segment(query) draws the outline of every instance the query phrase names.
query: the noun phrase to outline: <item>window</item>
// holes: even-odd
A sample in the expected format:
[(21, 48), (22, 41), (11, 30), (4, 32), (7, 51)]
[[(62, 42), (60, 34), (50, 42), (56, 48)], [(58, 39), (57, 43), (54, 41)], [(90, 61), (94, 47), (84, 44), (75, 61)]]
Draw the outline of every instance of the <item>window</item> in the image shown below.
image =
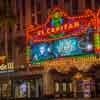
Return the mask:
[(25, 0), (22, 0), (22, 5), (23, 17), (23, 27), (24, 29), (25, 19)]
[(35, 22), (35, 16), (32, 16), (32, 23), (34, 26)]
[(86, 8), (91, 9), (91, 0), (85, 0), (85, 2)]
[(55, 93), (59, 93), (60, 91), (60, 83), (59, 82), (55, 82)]
[(64, 7), (67, 12), (68, 14), (70, 10), (70, 0), (64, 0)]
[(15, 97), (18, 98), (23, 98), (27, 97), (27, 82), (22, 80), (17, 80), (19, 81), (15, 81)]
[(34, 12), (34, 8), (35, 10), (34, 5), (34, 0), (31, 0), (31, 8), (33, 14)]
[(47, 0), (47, 7), (48, 9), (51, 8), (51, 0)]
[(41, 24), (42, 22), (42, 18), (41, 14), (38, 14), (37, 16), (38, 24)]
[(21, 30), (20, 29), (20, 11), (19, 7), (20, 9), (19, 4), (19, 0), (16, 0), (16, 7), (17, 19), (17, 31)]
[(9, 81), (5, 81), (1, 83), (3, 84), (0, 84), (1, 86), (1, 96), (4, 97), (10, 97), (11, 95), (11, 80)]
[(72, 0), (72, 13), (73, 15), (77, 15), (78, 11), (78, 0)]
[(25, 16), (25, 0), (22, 0), (22, 4), (23, 16)]
[(36, 0), (36, 5), (37, 11), (40, 11), (41, 10), (41, 6), (40, 3), (42, 3), (38, 0)]
[(15, 98), (20, 98), (33, 97), (38, 97), (42, 96), (42, 82), (41, 78), (37, 78), (39, 79), (27, 80), (15, 80), (14, 83), (14, 88)]
[[(13, 44), (12, 39), (11, 39), (7, 42), (8, 44), (8, 52), (9, 62), (12, 58), (12, 42)], [(11, 35), (10, 39), (12, 37)]]
[(59, 2), (58, 1), (60, 0), (53, 0), (53, 5), (56, 6), (54, 5), (58, 6)]
[(95, 8), (97, 11), (100, 6), (100, 0), (95, 0)]
[(10, 16), (11, 14), (12, 9), (11, 8), (11, 0), (3, 0), (3, 4), (4, 8), (3, 6), (4, 10), (3, 8), (5, 15), (6, 16)]

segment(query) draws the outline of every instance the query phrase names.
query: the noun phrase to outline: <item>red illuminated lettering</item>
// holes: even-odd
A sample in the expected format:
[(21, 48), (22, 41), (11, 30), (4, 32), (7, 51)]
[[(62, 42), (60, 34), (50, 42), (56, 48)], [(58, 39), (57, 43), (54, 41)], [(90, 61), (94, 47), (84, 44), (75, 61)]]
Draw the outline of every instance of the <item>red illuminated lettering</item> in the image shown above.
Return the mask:
[(55, 32), (55, 28), (53, 28), (55, 27), (51, 28), (51, 32), (55, 33), (53, 32)]
[(52, 33), (50, 32), (50, 28), (47, 28), (47, 34), (48, 34)]
[(67, 30), (68, 24), (64, 24), (64, 30)]
[(68, 26), (68, 30), (72, 29), (73, 28), (73, 24), (69, 24)]
[(80, 26), (79, 22), (74, 22), (74, 26), (75, 28)]

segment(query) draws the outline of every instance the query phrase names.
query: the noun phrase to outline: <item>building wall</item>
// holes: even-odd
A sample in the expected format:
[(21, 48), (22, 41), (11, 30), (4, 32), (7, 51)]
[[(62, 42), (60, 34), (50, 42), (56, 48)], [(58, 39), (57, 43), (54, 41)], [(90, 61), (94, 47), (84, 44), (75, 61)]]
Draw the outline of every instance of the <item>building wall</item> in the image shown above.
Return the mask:
[[(97, 10), (97, 7), (98, 3), (96, 1), (98, 0), (42, 0), (42, 3), (41, 0), (10, 0), (10, 1), (8, 0), (9, 4), (11, 4), (11, 10), (16, 17), (17, 15), (17, 22), (14, 23), (17, 24), (13, 27), (16, 27), (12, 29), (12, 33), (14, 43), (12, 45), (12, 55), (10, 56), (13, 56), (12, 59), (19, 60), (16, 57), (18, 57), (19, 57), (19, 53), (20, 52), (22, 52), (22, 50), (20, 50), (20, 49), (23, 44), (20, 44), (21, 41), (17, 40), (21, 37), (21, 38), (25, 37), (25, 28), (29, 25), (31, 24), (36, 25), (44, 23), (44, 21), (45, 21), (48, 14), (48, 12), (52, 7), (57, 6), (61, 8), (62, 10), (63, 8), (65, 12), (72, 16), (74, 15), (78, 15), (82, 13), (83, 12), (85, 8), (89, 8), (95, 10), (95, 5)], [(3, 32), (1, 31), (0, 37), (2, 41), (0, 41), (0, 42), (4, 44), (4, 40), (1, 38), (4, 38)], [(0, 7), (0, 9), (4, 8), (5, 5), (4, 2), (2, 6), (2, 2), (4, 0), (1, 0)], [(14, 52), (14, 48), (19, 48), (19, 51), (17, 50), (15, 51), (18, 52), (18, 53), (14, 53)], [(11, 34), (7, 34), (10, 35), (9, 37), (8, 35), (9, 39), (11, 37)], [(18, 63), (18, 61), (15, 62)], [(16, 54), (16, 56), (15, 58), (15, 56)], [(23, 42), (23, 39), (22, 40)], [(2, 50), (1, 51), (2, 53)]]
[[(33, 24), (34, 25), (40, 25), (45, 22), (46, 19), (49, 11), (52, 7), (57, 6), (64, 10), (67, 13), (71, 16), (79, 15), (82, 14), (83, 11), (88, 8), (93, 9), (95, 12), (98, 8), (100, 3), (99, 4), (99, 0), (9, 0), (9, 2), (11, 5), (11, 9), (10, 9), (13, 13), (13, 15), (17, 17), (17, 19), (14, 23), (13, 26), (12, 31), (8, 31), (8, 39), (6, 42), (5, 39), (4, 28), (2, 27), (0, 31), (0, 46), (3, 45), (0, 48), (0, 55), (5, 54), (5, 49), (4, 51), (5, 45), (5, 41), (8, 48), (11, 48), (11, 57), (9, 59), (10, 61), (14, 61), (18, 69), (21, 65), (24, 65), (25, 63), (25, 57), (24, 53), (25, 43), (25, 28), (29, 25)], [(47, 81), (44, 81), (44, 94), (51, 94), (52, 90), (53, 92), (53, 87), (51, 88), (50, 86), (48, 89), (48, 84), (50, 85), (53, 83), (49, 80), (51, 80), (51, 78), (46, 71), (45, 73), (44, 71), (43, 76), (44, 76), (43, 79)], [(6, 3), (1, 2), (5, 0), (0, 0), (0, 10), (4, 9), (4, 6), (5, 4)], [(8, 28), (7, 26), (8, 30), (10, 30), (9, 27)], [(7, 44), (9, 43), (10, 45)], [(10, 56), (9, 53), (8, 55)], [(1, 4), (3, 3), (3, 5)]]

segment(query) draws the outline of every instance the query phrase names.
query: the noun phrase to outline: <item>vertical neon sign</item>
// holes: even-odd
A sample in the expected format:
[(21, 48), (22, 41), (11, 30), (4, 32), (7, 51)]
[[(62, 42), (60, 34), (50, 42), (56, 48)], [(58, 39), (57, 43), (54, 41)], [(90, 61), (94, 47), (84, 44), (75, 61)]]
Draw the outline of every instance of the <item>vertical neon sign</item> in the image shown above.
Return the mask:
[(99, 30), (98, 30), (100, 25), (99, 20), (100, 22), (99, 15), (100, 17), (99, 13), (100, 15), (100, 9), (99, 9), (97, 14), (96, 17), (96, 23), (94, 27), (95, 27), (96, 31), (95, 35), (94, 33), (94, 38), (95, 48), (95, 52), (98, 53), (100, 52), (100, 34)]

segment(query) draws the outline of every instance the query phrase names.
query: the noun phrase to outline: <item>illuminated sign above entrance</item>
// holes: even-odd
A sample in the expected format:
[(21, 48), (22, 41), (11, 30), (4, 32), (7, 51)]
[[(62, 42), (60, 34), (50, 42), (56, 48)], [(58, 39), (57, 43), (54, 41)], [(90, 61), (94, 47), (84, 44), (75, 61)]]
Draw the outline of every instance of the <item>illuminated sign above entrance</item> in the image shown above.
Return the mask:
[(58, 8), (56, 8), (52, 10), (51, 11), (49, 14), (45, 23), (39, 26), (30, 25), (30, 26), (26, 28), (26, 56), (27, 62), (33, 64), (41, 62), (41, 61), (55, 59), (59, 58), (79, 55), (83, 55), (92, 54), (100, 52), (100, 37), (99, 30), (98, 30), (100, 27), (99, 19), (100, 21), (99, 14), (100, 16), (100, 11), (99, 9), (98, 13), (94, 13), (90, 10), (87, 10), (83, 15), (79, 16), (69, 16), (62, 11)]
[[(94, 15), (92, 14), (88, 14), (90, 15), (84, 16), (70, 17), (60, 10), (61, 9), (55, 8), (50, 15), (49, 14), (47, 20), (44, 24), (40, 26), (35, 27), (34, 24), (32, 27), (32, 25), (27, 28), (26, 30), (26, 34), (27, 40), (30, 40), (34, 42), (46, 42), (50, 41), (57, 40), (70, 37), (75, 36), (80, 36), (80, 35), (85, 33), (88, 30), (86, 29), (92, 28), (93, 22)], [(89, 29), (88, 31), (90, 31)]]
[(15, 71), (15, 66), (13, 62), (10, 62), (6, 64), (1, 64), (0, 67), (0, 73), (13, 72)]

